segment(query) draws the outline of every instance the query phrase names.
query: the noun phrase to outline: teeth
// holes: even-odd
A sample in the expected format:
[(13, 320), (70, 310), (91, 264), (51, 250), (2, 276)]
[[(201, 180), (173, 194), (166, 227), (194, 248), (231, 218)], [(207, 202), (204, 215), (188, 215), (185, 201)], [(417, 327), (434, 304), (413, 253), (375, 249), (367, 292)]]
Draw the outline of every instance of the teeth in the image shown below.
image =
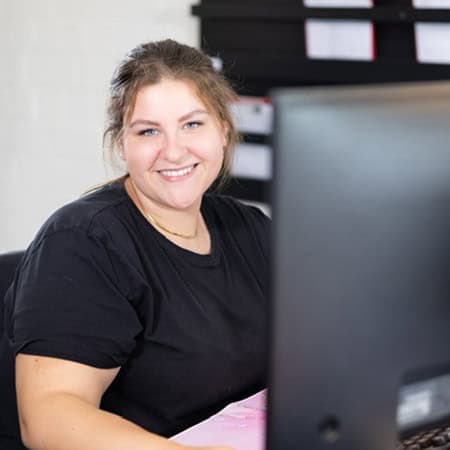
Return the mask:
[(161, 170), (160, 173), (166, 176), (173, 177), (177, 177), (185, 175), (193, 170), (194, 166), (194, 165), (191, 166), (183, 169), (177, 170)]

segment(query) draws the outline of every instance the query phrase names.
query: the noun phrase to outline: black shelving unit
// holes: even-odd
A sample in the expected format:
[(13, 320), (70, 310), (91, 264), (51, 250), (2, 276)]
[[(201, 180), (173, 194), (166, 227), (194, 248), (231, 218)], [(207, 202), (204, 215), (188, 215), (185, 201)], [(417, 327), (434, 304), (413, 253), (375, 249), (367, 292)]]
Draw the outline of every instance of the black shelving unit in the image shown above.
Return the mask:
[[(375, 0), (372, 8), (306, 8), (301, 0), (202, 0), (192, 7), (192, 14), (200, 18), (201, 40), (202, 49), (212, 56), (221, 57), (224, 72), (241, 95), (267, 96), (272, 88), (290, 86), (359, 84), (416, 81), (443, 80), (450, 79), (450, 65), (417, 63), (414, 25), (419, 22), (437, 23), (450, 22), (450, 9), (417, 9), (412, 6), (412, 0)], [(362, 20), (374, 23), (376, 58), (372, 61), (325, 60), (309, 59), (306, 53), (305, 24), (306, 19), (348, 20)], [(246, 180), (240, 180), (240, 186), (234, 194), (260, 201), (269, 201), (268, 183), (261, 181), (258, 189), (253, 181), (251, 197), (245, 191)]]

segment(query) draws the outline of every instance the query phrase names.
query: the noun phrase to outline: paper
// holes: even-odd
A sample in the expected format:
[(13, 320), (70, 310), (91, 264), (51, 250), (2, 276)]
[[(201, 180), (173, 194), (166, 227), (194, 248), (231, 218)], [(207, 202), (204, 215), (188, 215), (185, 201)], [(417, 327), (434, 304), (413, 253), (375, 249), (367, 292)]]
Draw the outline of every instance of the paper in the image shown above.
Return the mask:
[[(415, 28), (417, 61), (423, 63), (435, 63), (450, 64), (450, 24), (446, 23), (416, 23)], [(413, 0), (413, 6), (417, 8), (426, 8), (431, 9), (435, 8), (450, 9), (450, 0)]]
[(450, 24), (446, 23), (418, 23), (415, 25), (416, 47), (416, 51), (417, 61), (423, 63), (435, 63), (450, 64)]
[(242, 96), (239, 101), (229, 105), (237, 128), (241, 132), (245, 133), (269, 135), (271, 133), (273, 125), (273, 106), (267, 99), (258, 97), (248, 97)]
[(217, 72), (222, 72), (223, 68), (223, 61), (221, 58), (217, 57), (210, 57), (213, 67)]
[(243, 143), (236, 146), (232, 170), (232, 175), (235, 177), (266, 180), (270, 180), (272, 176), (272, 151), (269, 146), (261, 144), (257, 144)]
[[(305, 21), (305, 28), (307, 52), (308, 57), (314, 59), (374, 60), (373, 24), (368, 21), (344, 20), (329, 20), (309, 19)], [(336, 7), (349, 8), (351, 7), (368, 8), (373, 6), (373, 0), (304, 0), (304, 6), (309, 7)]]
[(373, 0), (303, 0), (304, 6), (309, 7), (369, 7), (373, 6)]
[(308, 58), (327, 59), (364, 60), (374, 60), (374, 36), (372, 23), (368, 21), (346, 20), (335, 20), (307, 19), (305, 23), (306, 44), (307, 54)]
[(260, 392), (242, 401), (230, 404), (219, 413), (171, 438), (178, 443), (185, 445), (198, 446), (230, 446), (237, 450), (264, 450), (265, 446), (266, 402), (266, 391), (260, 391)]
[(413, 6), (417, 8), (430, 8), (428, 9), (437, 8), (441, 8), (443, 9), (450, 8), (450, 0), (413, 0)]

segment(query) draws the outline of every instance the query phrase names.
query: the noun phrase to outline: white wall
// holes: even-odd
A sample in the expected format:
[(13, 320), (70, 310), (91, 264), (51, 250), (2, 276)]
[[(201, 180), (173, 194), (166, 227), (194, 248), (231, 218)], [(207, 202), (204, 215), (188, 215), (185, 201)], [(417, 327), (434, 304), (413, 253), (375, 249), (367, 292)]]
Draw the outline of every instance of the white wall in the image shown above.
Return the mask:
[(25, 248), (48, 215), (61, 205), (77, 197), (90, 187), (112, 176), (112, 172), (104, 169), (101, 144), (108, 85), (115, 66), (129, 49), (142, 42), (170, 37), (188, 44), (197, 46), (199, 41), (199, 20), (190, 14), (190, 7), (196, 0), (0, 0), (0, 219), (0, 252)]

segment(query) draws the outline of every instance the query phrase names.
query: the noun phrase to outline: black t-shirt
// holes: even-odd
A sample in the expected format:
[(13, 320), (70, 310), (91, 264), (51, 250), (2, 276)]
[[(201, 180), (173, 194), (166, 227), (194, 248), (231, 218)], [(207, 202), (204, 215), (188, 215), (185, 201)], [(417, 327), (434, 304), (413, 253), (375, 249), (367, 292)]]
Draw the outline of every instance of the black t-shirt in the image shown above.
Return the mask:
[[(102, 399), (101, 408), (118, 414), (158, 434), (170, 436), (217, 412), (227, 404), (257, 391), (265, 386), (267, 325), (269, 284), (269, 219), (259, 210), (228, 197), (206, 194), (202, 203), (202, 212), (211, 235), (211, 254), (200, 255), (178, 247), (153, 228), (139, 212), (120, 183), (103, 188), (60, 209), (44, 225), (27, 251), (14, 282), (5, 299), (5, 316), (6, 334), (1, 345), (4, 353), (8, 348), (10, 361), (18, 352), (68, 359), (101, 368), (122, 367)], [(10, 396), (10, 402), (0, 402), (0, 415), (14, 415), (14, 420), (0, 420), (0, 449), (3, 437), (18, 432), (14, 399)], [(8, 377), (0, 377), (0, 393), (13, 391), (13, 370)]]

